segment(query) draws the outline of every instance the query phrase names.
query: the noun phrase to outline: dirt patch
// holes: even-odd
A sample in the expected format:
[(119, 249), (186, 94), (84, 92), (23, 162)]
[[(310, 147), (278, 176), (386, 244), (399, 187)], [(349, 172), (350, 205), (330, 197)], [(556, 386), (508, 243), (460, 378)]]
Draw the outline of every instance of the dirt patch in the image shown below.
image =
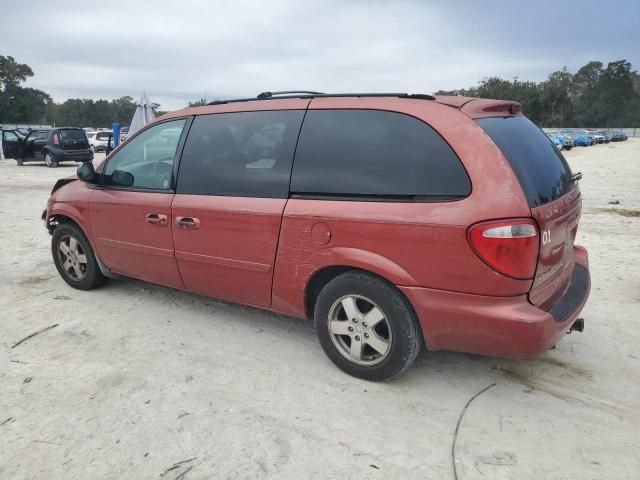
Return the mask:
[(542, 384), (536, 381), (539, 379), (538, 375), (532, 374), (528, 372), (510, 369), (503, 369), (502, 371), (508, 378), (521, 384), (525, 387), (525, 393), (532, 393), (535, 391), (539, 391), (561, 400), (570, 402), (576, 399), (575, 397), (564, 393), (547, 385)]
[(52, 278), (52, 276), (30, 276), (25, 278), (19, 282), (19, 285), (35, 285), (40, 284)]
[(600, 208), (595, 210), (600, 212), (617, 214), (626, 217), (640, 217), (640, 210), (625, 209), (619, 208)]
[(552, 365), (564, 369), (573, 376), (586, 378), (586, 379), (590, 380), (594, 377), (591, 371), (578, 365), (564, 362), (555, 358), (551, 357), (541, 357), (536, 361)]

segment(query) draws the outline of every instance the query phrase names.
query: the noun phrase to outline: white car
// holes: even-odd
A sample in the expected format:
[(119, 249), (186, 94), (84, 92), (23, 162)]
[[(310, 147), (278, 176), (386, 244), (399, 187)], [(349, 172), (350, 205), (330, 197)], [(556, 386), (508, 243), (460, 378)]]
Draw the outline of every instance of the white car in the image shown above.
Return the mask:
[(107, 149), (107, 145), (109, 137), (112, 136), (112, 131), (108, 130), (100, 130), (102, 131), (87, 132), (87, 139), (88, 137), (90, 147), (93, 152), (105, 151)]

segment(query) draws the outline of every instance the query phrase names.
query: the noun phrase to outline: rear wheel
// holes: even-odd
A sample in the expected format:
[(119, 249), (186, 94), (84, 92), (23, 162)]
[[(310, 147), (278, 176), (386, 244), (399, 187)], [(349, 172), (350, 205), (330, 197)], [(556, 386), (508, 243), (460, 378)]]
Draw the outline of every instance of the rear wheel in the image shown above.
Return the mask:
[(23, 166), (23, 159), (16, 159), (17, 165), (19, 166)]
[(89, 242), (81, 230), (73, 224), (66, 223), (59, 226), (54, 230), (52, 238), (52, 252), (55, 265), (63, 280), (74, 288), (82, 290), (94, 289), (103, 284), (106, 280), (99, 269), (94, 253)]
[(55, 161), (52, 154), (50, 152), (46, 152), (44, 156), (44, 161), (47, 167), (52, 168), (57, 167), (59, 163)]
[(376, 381), (389, 379), (403, 372), (413, 363), (421, 348), (422, 341), (418, 325), (412, 310), (407, 302), (395, 288), (379, 278), (360, 272), (344, 273), (331, 281), (321, 290), (315, 305), (314, 318), (318, 337), (324, 351), (334, 364), (347, 373), (356, 377)]

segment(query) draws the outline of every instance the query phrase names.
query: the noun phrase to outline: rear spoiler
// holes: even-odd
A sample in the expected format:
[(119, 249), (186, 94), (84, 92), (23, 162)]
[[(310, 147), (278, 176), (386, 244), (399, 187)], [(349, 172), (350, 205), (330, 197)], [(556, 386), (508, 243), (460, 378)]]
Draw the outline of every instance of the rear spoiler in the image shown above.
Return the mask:
[(522, 115), (522, 106), (520, 103), (513, 101), (499, 100), (458, 96), (436, 96), (436, 102), (458, 109), (473, 119), (487, 117), (499, 117)]

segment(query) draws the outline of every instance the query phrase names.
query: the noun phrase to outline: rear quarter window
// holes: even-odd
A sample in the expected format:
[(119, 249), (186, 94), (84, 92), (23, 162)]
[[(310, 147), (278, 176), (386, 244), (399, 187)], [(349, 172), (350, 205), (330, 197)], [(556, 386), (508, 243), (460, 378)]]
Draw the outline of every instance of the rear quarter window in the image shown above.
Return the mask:
[(459, 159), (447, 143), (430, 126), (415, 118), (401, 113), (373, 110), (308, 110), (303, 124), (294, 162), (290, 191), (294, 194), (354, 198), (395, 198), (399, 200), (421, 200), (428, 201), (454, 199), (467, 196), (471, 190), (470, 181)]
[(572, 189), (575, 183), (569, 166), (564, 157), (551, 141), (535, 124), (525, 117), (521, 116), (514, 117), (494, 117), (478, 119), (477, 122), (494, 142), (507, 160), (516, 175), (531, 208), (539, 206), (559, 198)]

